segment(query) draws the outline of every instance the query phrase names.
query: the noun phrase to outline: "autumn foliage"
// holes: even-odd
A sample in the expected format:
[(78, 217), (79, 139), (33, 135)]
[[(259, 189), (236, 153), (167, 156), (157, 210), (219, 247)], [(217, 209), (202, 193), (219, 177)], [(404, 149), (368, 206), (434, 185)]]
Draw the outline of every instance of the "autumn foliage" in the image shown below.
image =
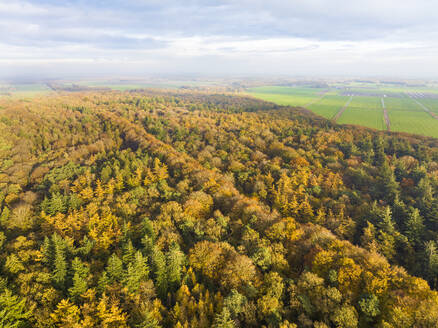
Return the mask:
[(384, 133), (361, 128), (341, 127), (300, 109), (282, 107), (245, 97), (188, 91), (139, 91), (131, 92), (67, 93), (28, 101), (0, 99), (0, 326), (5, 327), (374, 327), (438, 327), (438, 220), (438, 140), (421, 137)]

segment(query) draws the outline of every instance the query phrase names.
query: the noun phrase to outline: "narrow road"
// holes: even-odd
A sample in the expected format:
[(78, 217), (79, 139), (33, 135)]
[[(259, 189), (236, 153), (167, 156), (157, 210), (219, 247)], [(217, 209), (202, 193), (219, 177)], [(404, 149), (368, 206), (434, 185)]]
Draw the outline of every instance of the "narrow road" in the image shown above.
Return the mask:
[(334, 121), (336, 122), (343, 113), (347, 108), (351, 102), (353, 97), (353, 95), (351, 95), (347, 102), (345, 104), (336, 114), (333, 118)]
[(387, 130), (387, 131), (391, 131), (390, 124), (389, 116), (385, 105), (384, 100), (382, 97), (381, 100), (383, 110), (384, 118)]
[(322, 92), (319, 97), (313, 100), (304, 106), (305, 107), (309, 106), (318, 102), (321, 101), (330, 90), (325, 90), (327, 91)]
[(409, 94), (407, 95), (415, 102), (425, 111), (431, 115), (434, 119), (438, 119), (438, 115), (429, 110), (429, 109), (413, 97), (411, 96), (413, 95)]

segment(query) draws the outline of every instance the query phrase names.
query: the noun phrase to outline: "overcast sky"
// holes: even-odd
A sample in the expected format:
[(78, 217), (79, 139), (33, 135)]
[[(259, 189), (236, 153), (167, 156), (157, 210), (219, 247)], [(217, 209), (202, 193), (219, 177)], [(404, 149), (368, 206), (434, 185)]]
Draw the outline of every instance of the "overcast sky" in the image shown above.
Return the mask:
[(242, 75), (367, 76), (438, 78), (438, 0), (197, 0), (0, 0), (0, 77), (26, 76), (61, 77), (103, 75), (140, 75), (159, 74)]

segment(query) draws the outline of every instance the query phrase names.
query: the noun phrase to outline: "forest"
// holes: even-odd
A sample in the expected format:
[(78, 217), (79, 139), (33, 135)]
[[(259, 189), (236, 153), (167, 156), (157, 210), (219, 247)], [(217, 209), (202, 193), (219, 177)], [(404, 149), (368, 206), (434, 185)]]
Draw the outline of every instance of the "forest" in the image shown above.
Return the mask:
[(37, 327), (130, 327), (147, 328), (170, 327), (184, 328), (195, 327), (235, 328), (242, 327), (315, 328), (408, 327), (433, 328), (438, 326), (438, 139), (336, 124), (304, 109), (277, 105), (250, 97), (210, 91), (177, 90), (87, 91), (69, 92), (60, 90), (57, 94), (25, 100), (3, 97), (0, 101), (0, 325), (8, 328)]

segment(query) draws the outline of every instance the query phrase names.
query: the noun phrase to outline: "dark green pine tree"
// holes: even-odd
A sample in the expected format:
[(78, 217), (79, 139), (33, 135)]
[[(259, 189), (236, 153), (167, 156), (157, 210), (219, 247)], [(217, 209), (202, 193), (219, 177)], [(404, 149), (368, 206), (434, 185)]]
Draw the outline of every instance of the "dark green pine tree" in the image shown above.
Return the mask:
[(425, 227), (423, 223), (423, 219), (420, 214), (418, 209), (411, 208), (411, 212), (408, 219), (406, 223), (406, 227), (405, 234), (413, 247), (418, 250), (421, 246), (423, 242), (424, 231)]
[(143, 237), (141, 241), (143, 245), (144, 249), (144, 253), (148, 255), (150, 257), (153, 251), (154, 243), (156, 236), (152, 223), (148, 217), (147, 219), (147, 217), (143, 219), (142, 230)]
[(54, 246), (52, 241), (49, 237), (45, 236), (44, 241), (42, 246), (41, 251), (43, 255), (42, 260), (42, 262), (48, 265), (52, 265), (54, 261), (55, 253)]
[(438, 252), (436, 243), (434, 241), (430, 241), (425, 244), (425, 267), (426, 275), (430, 284), (431, 284), (431, 287), (436, 288), (438, 285)]
[(381, 167), (386, 161), (387, 160), (386, 157), (383, 139), (382, 138), (380, 135), (375, 141), (374, 144), (375, 154), (374, 161), (374, 165), (378, 167)]
[(54, 257), (53, 266), (52, 279), (56, 285), (60, 288), (64, 288), (67, 272), (66, 250), (66, 246), (64, 241), (61, 237), (56, 234), (52, 235), (52, 242), (54, 246)]
[(74, 254), (80, 254), (84, 256), (85, 256), (89, 255), (94, 246), (95, 242), (91, 239), (90, 239), (86, 236), (84, 236), (84, 237), (80, 243), (80, 247), (76, 248)]
[(100, 277), (99, 277), (97, 285), (97, 289), (99, 293), (103, 294), (106, 290), (107, 286), (110, 284), (110, 280), (106, 271), (104, 271)]
[(393, 204), (395, 200), (399, 197), (400, 192), (400, 188), (398, 183), (395, 178), (394, 172), (386, 161), (385, 161), (379, 170), (380, 174), (380, 178), (382, 189), (382, 198), (389, 204)]
[(163, 299), (167, 296), (168, 286), (167, 276), (166, 259), (165, 255), (155, 246), (152, 253), (152, 264), (154, 276), (155, 284), (157, 290), (157, 294)]
[(433, 189), (429, 180), (426, 176), (420, 180), (417, 186), (416, 191), (419, 201), (419, 207), (426, 211), (430, 208), (432, 203), (434, 199), (433, 193)]
[(235, 321), (231, 318), (231, 316), (230, 311), (225, 306), (220, 313), (216, 315), (215, 320), (213, 326), (215, 328), (232, 328), (236, 327)]
[(78, 257), (75, 257), (72, 263), (73, 276), (72, 287), (69, 288), (69, 293), (73, 300), (77, 301), (82, 294), (86, 291), (88, 286), (87, 281), (89, 270), (81, 261)]
[(394, 200), (392, 208), (392, 216), (396, 224), (402, 229), (404, 229), (406, 225), (406, 223), (410, 215), (409, 210), (405, 204), (400, 198), (401, 197), (396, 197)]
[(147, 311), (146, 311), (142, 314), (143, 318), (143, 319), (141, 323), (136, 326), (138, 328), (160, 328), (159, 322), (152, 316), (151, 312)]
[(376, 203), (374, 203), (372, 212), (376, 216), (375, 220), (378, 231), (378, 238), (379, 250), (388, 260), (392, 260), (395, 255), (395, 242), (396, 231), (394, 223), (391, 216), (391, 211), (389, 206), (387, 206), (383, 209), (379, 208)]
[(135, 255), (136, 251), (134, 247), (133, 246), (132, 242), (129, 238), (128, 241), (124, 244), (123, 249), (122, 261), (125, 267), (126, 267), (131, 263), (133, 262)]
[(147, 258), (143, 256), (141, 252), (137, 251), (134, 256), (134, 258), (132, 262), (128, 264), (123, 283), (127, 288), (129, 292), (134, 293), (138, 290), (142, 281), (147, 281), (149, 273), (149, 268), (147, 262)]
[(50, 201), (47, 211), (48, 211), (48, 214), (53, 215), (59, 212), (64, 213), (66, 209), (65, 201), (63, 196), (59, 193), (54, 193), (51, 198)]
[(182, 268), (185, 262), (185, 255), (180, 249), (178, 244), (173, 244), (167, 254), (167, 280), (170, 287), (174, 290), (180, 287), (181, 280), (181, 276)]
[(392, 219), (391, 211), (389, 206), (387, 206), (384, 211), (384, 216), (383, 214), (382, 219), (379, 225), (379, 228), (389, 234), (394, 235), (396, 230), (395, 227), (394, 223)]
[(6, 290), (0, 294), (0, 327), (7, 328), (22, 328), (31, 326), (29, 320), (31, 318), (33, 309), (28, 307), (25, 302), (25, 299), (20, 299), (16, 296), (12, 294), (10, 290)]
[(371, 164), (373, 160), (374, 156), (373, 144), (371, 139), (370, 136), (365, 137), (363, 140), (360, 144), (361, 156), (363, 160), (364, 161)]
[(123, 264), (119, 257), (115, 254), (112, 254), (108, 260), (106, 271), (108, 275), (109, 281), (111, 283), (115, 281), (121, 281), (121, 280), (123, 276)]
[(45, 212), (45, 213), (49, 214), (50, 203), (50, 199), (46, 197), (45, 197), (43, 201), (40, 203), (40, 207), (41, 211)]

